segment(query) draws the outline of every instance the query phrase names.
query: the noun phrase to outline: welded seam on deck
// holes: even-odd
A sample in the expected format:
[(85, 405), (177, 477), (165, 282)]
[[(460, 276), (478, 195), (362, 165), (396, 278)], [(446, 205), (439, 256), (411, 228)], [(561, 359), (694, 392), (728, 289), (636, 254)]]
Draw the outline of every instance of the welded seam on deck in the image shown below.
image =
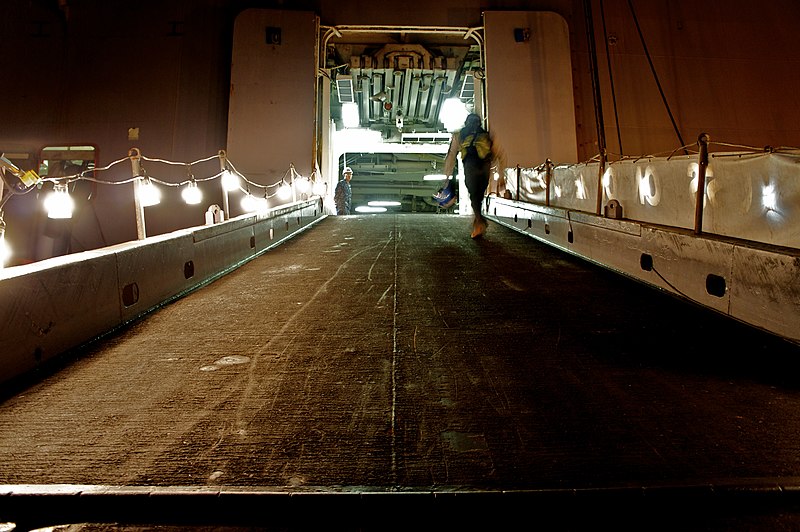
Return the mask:
[(397, 370), (397, 324), (398, 292), (397, 288), (398, 282), (398, 254), (399, 232), (397, 221), (397, 216), (395, 216), (394, 239), (394, 269), (393, 273), (394, 277), (393, 282), (394, 289), (393, 300), (393, 315), (392, 338), (393, 345), (392, 354), (392, 374), (391, 378), (392, 382), (391, 419), (391, 469), (393, 485), (398, 485), (397, 470), (396, 441), (396, 435), (397, 431), (396, 422), (397, 384), (396, 372)]

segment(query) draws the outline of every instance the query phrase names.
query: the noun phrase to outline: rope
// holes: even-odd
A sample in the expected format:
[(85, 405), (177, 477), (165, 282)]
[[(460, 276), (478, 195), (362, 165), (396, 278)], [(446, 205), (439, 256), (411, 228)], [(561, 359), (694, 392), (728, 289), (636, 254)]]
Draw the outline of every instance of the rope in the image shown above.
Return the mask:
[(656, 83), (663, 102), (667, 111), (676, 134), (682, 146), (686, 144), (682, 138), (661, 85), (644, 38), (636, 13), (633, 6), (632, 0), (628, 0), (628, 4), (638, 33), (653, 76)]

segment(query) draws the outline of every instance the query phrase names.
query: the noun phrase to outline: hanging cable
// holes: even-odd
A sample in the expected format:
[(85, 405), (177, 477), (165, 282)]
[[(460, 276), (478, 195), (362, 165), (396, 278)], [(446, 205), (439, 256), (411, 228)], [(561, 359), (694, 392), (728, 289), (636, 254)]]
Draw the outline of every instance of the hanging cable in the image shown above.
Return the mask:
[(620, 157), (624, 157), (624, 151), (621, 138), (621, 132), (618, 114), (613, 74), (610, 56), (609, 42), (606, 25), (604, 5), (604, 1), (600, 0), (600, 6), (601, 16), (605, 46), (608, 72), (609, 77), (616, 128), (620, 153), (619, 152)]
[[(653, 76), (656, 83), (663, 102), (667, 111), (676, 134), (681, 145), (686, 145), (682, 137), (675, 121), (669, 105), (659, 80), (641, 29), (639, 23), (636, 13), (633, 6), (632, 0), (628, 0), (628, 4), (638, 33)], [(688, 155), (688, 150), (684, 152)]]
[(602, 108), (602, 102), (599, 84), (597, 60), (594, 31), (593, 27), (594, 25), (591, 10), (591, 0), (584, 0), (584, 9), (586, 20), (586, 27), (592, 85), (594, 106), (598, 140), (598, 147), (599, 153), (603, 154), (606, 148), (605, 135), (605, 129)]

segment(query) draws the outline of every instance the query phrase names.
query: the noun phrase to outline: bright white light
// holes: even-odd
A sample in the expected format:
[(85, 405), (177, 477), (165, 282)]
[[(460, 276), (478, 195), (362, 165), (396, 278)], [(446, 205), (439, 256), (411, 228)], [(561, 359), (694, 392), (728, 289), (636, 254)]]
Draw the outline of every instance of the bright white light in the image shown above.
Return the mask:
[(240, 184), (239, 179), (234, 173), (229, 170), (225, 170), (222, 175), (222, 186), (224, 190), (229, 192), (234, 191), (240, 188)]
[(325, 183), (320, 181), (315, 181), (312, 188), (312, 193), (315, 195), (319, 196), (323, 196), (325, 193), (327, 188)]
[(576, 195), (577, 199), (587, 199), (586, 191), (582, 176), (575, 180), (576, 191)]
[(202, 200), (202, 193), (199, 188), (195, 182), (190, 182), (183, 190), (181, 194), (183, 199), (186, 204), (192, 205), (199, 204)]
[(279, 199), (286, 200), (291, 197), (291, 187), (284, 182), (279, 188), (277, 192)]
[(12, 255), (10, 246), (7, 243), (5, 239), (5, 230), (4, 226), (0, 225), (0, 268), (4, 267), (5, 264)]
[(48, 213), (48, 217), (52, 219), (68, 219), (73, 217), (74, 203), (67, 190), (67, 185), (62, 185), (56, 184), (53, 191), (47, 197), (44, 201), (44, 206)]
[(159, 204), (161, 199), (161, 192), (149, 179), (145, 178), (140, 184), (138, 193), (139, 195), (139, 200), (142, 207), (147, 207)]
[(428, 174), (423, 177), (424, 182), (425, 181), (442, 181), (448, 178), (443, 174)]
[(378, 213), (385, 212), (388, 210), (384, 207), (361, 206), (355, 208), (355, 212), (364, 213)]
[(396, 201), (369, 201), (367, 206), (374, 207), (389, 207), (400, 206), (402, 202)]
[(304, 177), (297, 177), (295, 180), (295, 185), (297, 190), (300, 194), (304, 194), (308, 191), (310, 187), (310, 183), (308, 179)]
[(467, 116), (469, 114), (465, 105), (459, 98), (448, 98), (443, 102), (439, 117), (440, 120), (448, 131), (454, 131), (459, 129), (462, 127)]
[(493, 173), (493, 175), (494, 181), (498, 181), (500, 176), (499, 172), (496, 169)]
[(253, 195), (248, 192), (242, 199), (240, 203), (242, 208), (246, 212), (252, 212), (258, 210), (259, 206), (259, 202)]
[(775, 190), (774, 185), (770, 184), (763, 187), (762, 192), (762, 204), (765, 209), (772, 211), (777, 209), (777, 195)]
[(355, 103), (343, 103), (342, 106), (342, 114), (343, 126), (346, 128), (356, 128), (360, 126), (359, 120), (359, 116), (358, 105)]
[(554, 190), (556, 197), (560, 198), (561, 196), (561, 187), (558, 185), (554, 185)]

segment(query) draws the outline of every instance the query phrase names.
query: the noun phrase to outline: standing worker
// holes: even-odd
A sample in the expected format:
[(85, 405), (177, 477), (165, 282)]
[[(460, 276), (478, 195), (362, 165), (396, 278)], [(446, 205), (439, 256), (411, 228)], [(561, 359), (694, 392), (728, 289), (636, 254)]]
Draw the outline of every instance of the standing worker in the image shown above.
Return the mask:
[(444, 172), (446, 176), (450, 176), (455, 168), (456, 156), (460, 153), (464, 171), (465, 184), (470, 196), (470, 201), (473, 212), (473, 225), (472, 238), (479, 238), (485, 233), (488, 223), (482, 212), (482, 207), (484, 196), (488, 187), (491, 164), (495, 158), (500, 158), (498, 149), (489, 134), (481, 125), (481, 119), (476, 113), (471, 113), (466, 118), (463, 128), (452, 135), (450, 146), (444, 165)]
[(342, 174), (342, 178), (337, 184), (335, 188), (334, 199), (337, 215), (347, 215), (351, 214), (351, 204), (352, 194), (350, 182), (352, 175), (352, 169), (346, 166), (343, 170)]

